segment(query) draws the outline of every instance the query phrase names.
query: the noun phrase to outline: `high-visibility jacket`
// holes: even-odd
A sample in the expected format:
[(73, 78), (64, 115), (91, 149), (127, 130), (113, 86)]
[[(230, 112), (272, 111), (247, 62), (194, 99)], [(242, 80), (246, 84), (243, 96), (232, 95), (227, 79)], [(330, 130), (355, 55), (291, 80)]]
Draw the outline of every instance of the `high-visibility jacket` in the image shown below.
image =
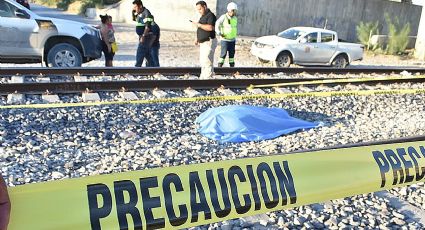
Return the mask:
[(219, 28), (215, 28), (223, 38), (223, 39), (231, 41), (235, 40), (237, 36), (238, 30), (238, 21), (236, 16), (230, 17), (228, 14), (224, 14), (217, 20), (216, 25)]
[(143, 11), (138, 14), (137, 14), (133, 12), (133, 17), (136, 22), (136, 33), (141, 36), (142, 35), (143, 35), (145, 28), (145, 26), (150, 26), (153, 21), (152, 15), (148, 9), (144, 7)]

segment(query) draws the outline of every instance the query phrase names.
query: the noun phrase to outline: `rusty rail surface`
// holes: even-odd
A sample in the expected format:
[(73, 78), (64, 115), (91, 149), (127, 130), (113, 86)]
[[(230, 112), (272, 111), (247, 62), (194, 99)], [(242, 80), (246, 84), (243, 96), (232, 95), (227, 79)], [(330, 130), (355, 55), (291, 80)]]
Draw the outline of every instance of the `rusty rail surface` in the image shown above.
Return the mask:
[[(201, 69), (197, 67), (171, 67), (149, 68), (106, 67), (87, 68), (82, 68), (0, 68), (0, 76), (25, 75), (123, 75), (128, 74), (132, 75), (145, 76), (157, 74), (161, 74), (167, 76), (176, 76), (188, 74), (191, 75), (200, 75)], [(279, 73), (294, 74), (304, 73), (315, 74), (361, 74), (359, 73), (369, 74), (373, 73), (382, 74), (400, 73), (404, 71), (425, 74), (425, 68), (413, 68), (409, 67), (391, 68), (350, 68), (340, 69), (324, 67), (306, 68), (284, 68), (262, 67), (242, 67), (240, 68), (215, 68), (214, 70), (217, 75), (230, 75), (239, 74), (244, 75), (267, 74), (275, 74)]]
[[(312, 81), (323, 80), (332, 80), (330, 79), (317, 78), (301, 79), (297, 78), (285, 79), (222, 79), (200, 80), (160, 80), (116, 81), (81, 82), (62, 82), (40, 83), (14, 83), (0, 84), (0, 94), (3, 95), (12, 93), (41, 94), (46, 92), (55, 93), (77, 93), (87, 91), (101, 92), (116, 91), (141, 91), (152, 90), (157, 88), (165, 90), (180, 90), (188, 88), (199, 89), (215, 89), (222, 87), (233, 89), (245, 89), (252, 85), (262, 85), (286, 83), (297, 82), (303, 81), (302, 85), (307, 85), (318, 84)], [(341, 83), (329, 82), (325, 82), (320, 84), (331, 86), (349, 84), (371, 84), (369, 85), (396, 83), (411, 82), (425, 82), (425, 79), (421, 78), (415, 79), (408, 78), (406, 79), (393, 79), (371, 80), (367, 80), (360, 82), (345, 82)], [(342, 78), (332, 78), (333, 80)]]

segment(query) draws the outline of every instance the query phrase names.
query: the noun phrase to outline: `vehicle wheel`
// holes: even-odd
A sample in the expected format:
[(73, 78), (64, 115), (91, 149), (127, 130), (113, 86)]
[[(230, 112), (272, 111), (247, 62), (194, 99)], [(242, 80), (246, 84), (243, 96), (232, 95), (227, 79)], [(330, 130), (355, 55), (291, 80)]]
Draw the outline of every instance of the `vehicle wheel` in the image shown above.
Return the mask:
[(332, 62), (332, 67), (337, 68), (344, 68), (348, 65), (348, 61), (346, 59), (343, 55), (338, 55)]
[(257, 59), (258, 61), (262, 63), (269, 63), (270, 61), (264, 59), (258, 58)]
[(82, 56), (80, 52), (77, 48), (70, 44), (65, 43), (61, 43), (52, 47), (49, 51), (47, 57), (47, 62), (49, 67), (80, 67), (82, 63)]
[(292, 58), (289, 53), (285, 52), (280, 54), (279, 54), (276, 60), (276, 66), (279, 67), (288, 67), (290, 66), (292, 62)]

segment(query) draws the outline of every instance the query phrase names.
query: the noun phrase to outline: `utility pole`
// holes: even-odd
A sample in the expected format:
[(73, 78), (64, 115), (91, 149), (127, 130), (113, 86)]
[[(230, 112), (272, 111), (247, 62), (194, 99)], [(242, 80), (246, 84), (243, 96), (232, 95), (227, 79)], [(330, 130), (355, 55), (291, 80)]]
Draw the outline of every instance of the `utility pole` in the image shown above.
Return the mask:
[(421, 60), (425, 60), (425, 6), (422, 6), (422, 10), (420, 22), (416, 41), (415, 50), (415, 57)]

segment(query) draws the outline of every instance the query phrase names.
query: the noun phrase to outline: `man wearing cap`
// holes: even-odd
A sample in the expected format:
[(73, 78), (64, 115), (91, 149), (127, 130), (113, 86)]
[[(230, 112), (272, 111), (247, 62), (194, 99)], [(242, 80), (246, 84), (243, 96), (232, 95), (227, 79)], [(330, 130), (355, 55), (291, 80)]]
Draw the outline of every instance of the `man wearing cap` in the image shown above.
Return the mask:
[(196, 4), (196, 10), (200, 13), (201, 17), (198, 22), (192, 22), (197, 28), (197, 38), (195, 44), (200, 46), (200, 54), (201, 74), (200, 79), (206, 79), (212, 77), (213, 73), (213, 67), (214, 53), (217, 45), (217, 41), (215, 31), (216, 16), (208, 9), (205, 1), (198, 1)]
[(221, 36), (221, 51), (220, 58), (218, 64), (219, 67), (222, 67), (225, 61), (228, 52), (229, 58), (229, 63), (230, 67), (235, 67), (235, 61), (234, 59), (235, 55), (235, 49), (236, 39), (238, 31), (238, 21), (236, 15), (237, 10), (237, 6), (234, 2), (230, 2), (227, 6), (227, 13), (223, 15), (217, 20), (216, 24), (215, 29), (218, 35)]
[(136, 56), (136, 67), (141, 67), (144, 59), (146, 58), (150, 58), (149, 52), (150, 53), (148, 42), (148, 37), (150, 30), (151, 24), (153, 20), (152, 15), (148, 9), (144, 7), (141, 0), (133, 0), (133, 20), (136, 21), (136, 32), (139, 37), (139, 42), (137, 51)]

